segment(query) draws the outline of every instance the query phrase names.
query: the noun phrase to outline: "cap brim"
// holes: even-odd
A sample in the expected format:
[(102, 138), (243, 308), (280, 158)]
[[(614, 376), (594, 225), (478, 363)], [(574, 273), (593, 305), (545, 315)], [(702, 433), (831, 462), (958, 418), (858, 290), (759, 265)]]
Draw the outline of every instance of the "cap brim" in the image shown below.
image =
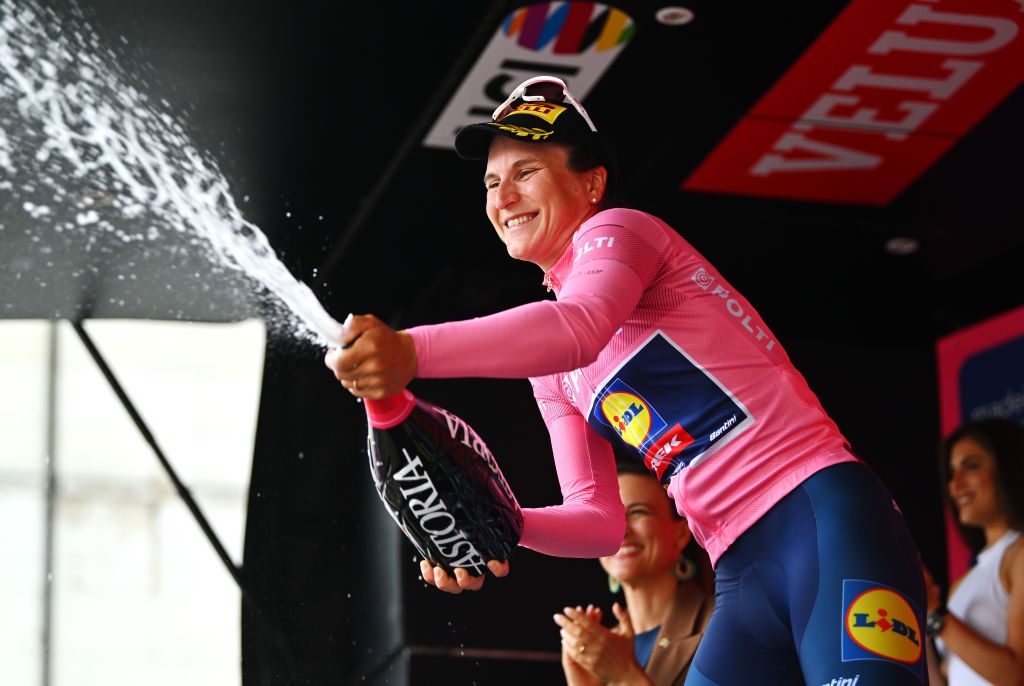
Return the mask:
[(479, 160), (488, 158), (489, 148), (494, 136), (501, 133), (501, 130), (486, 123), (478, 123), (462, 127), (457, 133), (455, 139), (455, 148), (458, 155), (464, 159), (473, 160)]
[[(609, 189), (618, 178), (618, 165), (613, 151), (600, 135), (587, 132), (582, 138), (578, 135), (571, 137), (560, 131), (545, 132), (543, 138), (539, 140), (498, 125), (494, 121), (466, 125), (457, 132), (455, 138), (455, 150), (461, 158), (469, 160), (486, 160), (489, 155), (489, 150), (495, 136), (501, 136), (528, 143), (548, 142), (579, 145), (592, 151), (609, 173)], [(528, 120), (525, 124), (533, 124)]]

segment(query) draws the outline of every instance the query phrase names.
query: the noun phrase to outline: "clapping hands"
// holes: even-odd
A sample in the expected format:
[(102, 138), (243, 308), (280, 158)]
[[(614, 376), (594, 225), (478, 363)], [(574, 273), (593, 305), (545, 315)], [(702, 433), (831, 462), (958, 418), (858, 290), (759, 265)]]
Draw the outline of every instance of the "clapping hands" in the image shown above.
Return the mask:
[(623, 607), (616, 602), (611, 609), (619, 623), (612, 630), (601, 625), (602, 611), (590, 605), (585, 608), (564, 608), (563, 612), (554, 615), (554, 621), (559, 626), (562, 639), (562, 664), (568, 683), (572, 686), (587, 686), (599, 684), (652, 684), (634, 657), (633, 641), (635, 634), (629, 615)]

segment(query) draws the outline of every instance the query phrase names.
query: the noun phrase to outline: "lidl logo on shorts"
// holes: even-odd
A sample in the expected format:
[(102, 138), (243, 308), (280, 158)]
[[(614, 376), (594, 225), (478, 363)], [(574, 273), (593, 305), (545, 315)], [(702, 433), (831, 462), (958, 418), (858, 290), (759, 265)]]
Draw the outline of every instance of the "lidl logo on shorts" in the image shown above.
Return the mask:
[(922, 658), (921, 614), (905, 595), (890, 587), (872, 581), (847, 579), (843, 583), (844, 630), (843, 634), (842, 661), (863, 660), (888, 660), (905, 665), (923, 677), (924, 662)]
[(663, 431), (666, 425), (663, 419), (657, 412), (640, 394), (619, 378), (615, 378), (600, 397), (598, 418), (617, 433), (623, 441), (636, 448), (642, 448), (652, 433), (659, 434)]

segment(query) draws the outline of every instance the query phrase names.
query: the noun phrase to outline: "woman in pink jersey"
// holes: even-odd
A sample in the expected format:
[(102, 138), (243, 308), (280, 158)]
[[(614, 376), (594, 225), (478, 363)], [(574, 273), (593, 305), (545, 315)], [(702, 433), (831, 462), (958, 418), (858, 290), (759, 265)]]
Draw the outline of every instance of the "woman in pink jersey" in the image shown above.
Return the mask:
[[(709, 262), (662, 220), (640, 211), (607, 207), (608, 190), (616, 175), (613, 158), (586, 112), (558, 79), (539, 77), (523, 82), (488, 122), (463, 127), (455, 140), (458, 153), (468, 159), (485, 159), (486, 213), (511, 257), (539, 265), (556, 300), (543, 300), (486, 317), (394, 332), (373, 316), (350, 317), (341, 335), (352, 347), (327, 354), (326, 362), (346, 389), (358, 396), (381, 399), (398, 393), (413, 377), (528, 377), (549, 432), (564, 503), (525, 511), (521, 544), (550, 555), (594, 557), (615, 553), (625, 527), (610, 442), (622, 442), (659, 478), (716, 568), (716, 609), (686, 684), (797, 683), (856, 686), (921, 683), (926, 679), (921, 638), (925, 591), (914, 547), (895, 505), (873, 473), (850, 453), (848, 445), (758, 313)], [(483, 580), (457, 571), (455, 579), (423, 562), (424, 579), (447, 591), (479, 588)], [(490, 567), (499, 576), (508, 572), (507, 562), (495, 561)]]

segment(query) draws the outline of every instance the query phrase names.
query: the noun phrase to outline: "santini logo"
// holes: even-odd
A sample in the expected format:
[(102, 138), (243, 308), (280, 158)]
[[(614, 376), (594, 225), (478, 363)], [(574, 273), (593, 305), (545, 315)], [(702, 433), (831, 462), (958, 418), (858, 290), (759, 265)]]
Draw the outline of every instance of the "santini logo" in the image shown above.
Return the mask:
[(710, 441), (714, 441), (723, 434), (731, 427), (737, 423), (737, 417), (735, 414), (724, 422), (722, 426), (717, 429), (710, 434)]
[(832, 679), (831, 681), (823, 684), (820, 686), (857, 686), (857, 682), (859, 681), (859, 674), (851, 678), (843, 678), (841, 677)]

